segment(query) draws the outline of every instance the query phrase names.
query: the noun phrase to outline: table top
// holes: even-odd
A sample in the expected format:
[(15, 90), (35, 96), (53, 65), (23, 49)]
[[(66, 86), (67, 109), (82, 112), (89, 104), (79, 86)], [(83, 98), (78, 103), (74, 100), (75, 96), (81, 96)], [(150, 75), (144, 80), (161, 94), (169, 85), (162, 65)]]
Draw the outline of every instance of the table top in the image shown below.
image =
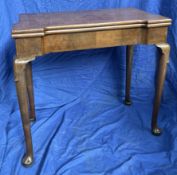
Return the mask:
[(144, 26), (144, 27), (169, 26), (171, 23), (171, 19), (158, 15), (151, 14), (137, 9), (129, 8), (119, 8), (117, 9), (104, 9), (98, 10), (82, 11), (72, 12), (52, 13), (48, 13), (26, 14), (21, 14), (19, 22), (13, 27), (12, 36), (16, 34), (37, 33), (43, 34), (48, 31), (48, 32), (53, 30), (57, 31), (61, 30), (62, 31), (67, 30), (71, 31), (77, 29), (84, 30), (87, 28), (102, 28), (110, 26), (127, 26), (131, 27)]

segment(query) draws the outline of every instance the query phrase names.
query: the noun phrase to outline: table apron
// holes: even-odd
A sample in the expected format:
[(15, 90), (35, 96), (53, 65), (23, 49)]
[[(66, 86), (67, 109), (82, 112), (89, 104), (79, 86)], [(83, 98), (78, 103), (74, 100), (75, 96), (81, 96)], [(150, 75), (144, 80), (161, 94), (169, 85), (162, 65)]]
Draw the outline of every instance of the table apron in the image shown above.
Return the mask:
[(103, 48), (110, 47), (127, 45), (146, 44), (150, 44), (165, 43), (167, 35), (167, 27), (161, 27), (147, 28), (140, 28), (124, 29), (110, 30), (96, 31), (84, 32), (62, 33), (45, 35), (41, 37), (36, 37), (20, 38), (16, 39), (17, 58), (20, 58), (24, 60), (30, 58), (28, 57), (33, 57), (42, 55), (51, 52), (57, 52), (68, 51), (79, 50), (99, 48)]

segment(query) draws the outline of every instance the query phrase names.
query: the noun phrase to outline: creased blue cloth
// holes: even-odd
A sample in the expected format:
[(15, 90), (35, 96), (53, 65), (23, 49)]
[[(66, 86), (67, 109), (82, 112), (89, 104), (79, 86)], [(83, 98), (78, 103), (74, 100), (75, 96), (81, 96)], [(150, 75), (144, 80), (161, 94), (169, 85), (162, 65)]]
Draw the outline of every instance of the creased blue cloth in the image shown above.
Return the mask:
[[(173, 0), (149, 0), (145, 1), (141, 0), (86, 0), (15, 0), (0, 0), (0, 134), (0, 175), (177, 175), (177, 29), (177, 1)], [(154, 95), (155, 79), (155, 71), (159, 54), (154, 46), (136, 46), (134, 50), (134, 56), (132, 82), (132, 87), (131, 92), (133, 101), (133, 105), (128, 107), (123, 104), (125, 83), (125, 47), (120, 47), (49, 54), (38, 58), (33, 63), (33, 73), (35, 100), (37, 120), (32, 126), (32, 132), (35, 160), (34, 164), (29, 168), (24, 168), (21, 164), (21, 159), (24, 153), (24, 138), (13, 78), (13, 58), (15, 54), (15, 45), (11, 37), (12, 26), (18, 21), (20, 13), (56, 12), (100, 9), (107, 8), (120, 8), (123, 7), (135, 7), (152, 13), (164, 15), (173, 19), (173, 24), (169, 29), (168, 41), (171, 46), (170, 62), (168, 69), (159, 116), (159, 123), (163, 130), (163, 135), (159, 137), (152, 136), (150, 132), (152, 105)]]

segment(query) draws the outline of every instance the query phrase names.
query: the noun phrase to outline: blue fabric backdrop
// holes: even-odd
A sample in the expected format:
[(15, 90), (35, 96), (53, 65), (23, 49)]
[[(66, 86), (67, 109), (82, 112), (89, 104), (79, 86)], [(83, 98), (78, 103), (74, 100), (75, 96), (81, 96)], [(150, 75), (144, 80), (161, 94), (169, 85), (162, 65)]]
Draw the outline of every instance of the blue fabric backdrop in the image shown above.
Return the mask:
[[(177, 0), (168, 0), (105, 0), (32, 0), (28, 1), (22, 0), (0, 0), (0, 174), (3, 175), (177, 175), (177, 169), (177, 53)], [(24, 152), (24, 138), (17, 100), (13, 77), (12, 61), (15, 54), (15, 47), (14, 42), (11, 38), (11, 33), (12, 25), (18, 21), (19, 15), (21, 13), (58, 12), (63, 11), (74, 11), (88, 9), (115, 8), (122, 7), (135, 7), (150, 12), (173, 18), (173, 24), (169, 31), (168, 40), (172, 47), (170, 56), (171, 60), (168, 69), (159, 117), (160, 126), (164, 128), (162, 137), (155, 137), (150, 134), (150, 123), (155, 82), (154, 78), (157, 59), (158, 55), (154, 46), (139, 46), (135, 47), (132, 83), (132, 91), (133, 105), (130, 107), (124, 106), (123, 102), (125, 82), (125, 48), (121, 47), (105, 49), (49, 54), (42, 57), (33, 62), (33, 68), (35, 99), (37, 118), (37, 122), (32, 125), (32, 133), (34, 146), (35, 162), (31, 168), (26, 169), (21, 164), (21, 158)]]

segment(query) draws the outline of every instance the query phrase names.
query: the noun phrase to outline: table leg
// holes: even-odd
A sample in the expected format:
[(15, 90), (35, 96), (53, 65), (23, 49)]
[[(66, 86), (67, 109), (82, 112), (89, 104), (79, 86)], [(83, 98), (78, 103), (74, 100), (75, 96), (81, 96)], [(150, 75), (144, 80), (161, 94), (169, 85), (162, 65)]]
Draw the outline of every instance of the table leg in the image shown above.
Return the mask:
[(33, 88), (32, 72), (32, 65), (30, 61), (27, 65), (26, 77), (27, 83), (27, 89), (29, 100), (29, 105), (30, 119), (31, 121), (35, 121), (36, 120), (35, 113), (34, 97)]
[(128, 47), (127, 45), (126, 52), (126, 83), (125, 98), (125, 103), (126, 105), (130, 105), (132, 104), (130, 95), (131, 83), (132, 66), (133, 56), (133, 47), (134, 46), (130, 45)]
[(22, 161), (22, 162), (24, 166), (28, 166), (32, 164), (33, 160), (33, 153), (32, 140), (31, 136), (30, 123), (28, 107), (28, 97), (27, 92), (26, 73), (26, 69), (27, 63), (26, 63), (23, 61), (18, 61), (18, 59), (17, 58), (14, 62), (14, 72), (16, 87), (19, 104), (21, 115), (21, 116), (23, 127), (25, 137), (26, 147), (26, 153), (23, 158)]
[(157, 122), (158, 118), (158, 113), (160, 105), (161, 97), (163, 89), (164, 82), (166, 74), (167, 64), (169, 61), (169, 57), (170, 47), (169, 45), (165, 43), (166, 44), (160, 44), (156, 45), (160, 50), (161, 52), (161, 56), (159, 61), (159, 65), (157, 77), (157, 82), (154, 102), (153, 109), (152, 117), (152, 121), (151, 125), (152, 133), (157, 136), (161, 134), (161, 130), (158, 126)]

